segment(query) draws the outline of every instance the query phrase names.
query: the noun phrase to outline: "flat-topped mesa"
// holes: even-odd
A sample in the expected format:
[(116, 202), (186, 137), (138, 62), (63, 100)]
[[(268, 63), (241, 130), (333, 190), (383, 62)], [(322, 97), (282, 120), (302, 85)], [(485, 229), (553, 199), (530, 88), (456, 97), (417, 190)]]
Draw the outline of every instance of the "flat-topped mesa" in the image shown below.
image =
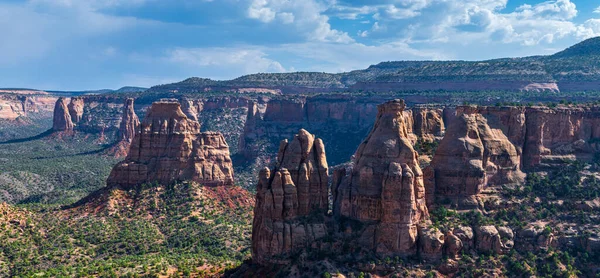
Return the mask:
[[(429, 217), (425, 201), (425, 190), (423, 182), (423, 175), (417, 160), (417, 154), (409, 140), (404, 113), (405, 104), (403, 100), (392, 100), (378, 106), (378, 114), (373, 128), (368, 136), (360, 145), (353, 160), (353, 165), (346, 169), (337, 169), (332, 187), (334, 195), (334, 216), (338, 218), (349, 218), (364, 224), (360, 231), (351, 231), (360, 233), (358, 244), (362, 247), (380, 254), (389, 255), (414, 255), (417, 250), (417, 225)], [(343, 230), (352, 230), (351, 226), (339, 228)]]
[(430, 167), (433, 169), (433, 176), (428, 180), (435, 185), (427, 185), (427, 188), (435, 188), (435, 199), (451, 200), (460, 207), (467, 208), (476, 208), (478, 204), (477, 196), (487, 186), (499, 185), (524, 182), (524, 175), (520, 167), (520, 149), (516, 147), (503, 132), (502, 123), (497, 121), (503, 117), (498, 117), (500, 111), (490, 111), (489, 107), (476, 107), (465, 106), (457, 108), (455, 117), (449, 125), (444, 136), (435, 153)]
[[(328, 207), (328, 174), (324, 146), (321, 140), (305, 130), (301, 130), (289, 144), (286, 140), (282, 141), (278, 156), (278, 166), (271, 171), (267, 168), (260, 171), (259, 176), (254, 214), (252, 241), (252, 248), (253, 260), (260, 264), (275, 263), (279, 264), (288, 262), (291, 254), (311, 245), (317, 240), (327, 235), (327, 227), (324, 221)], [(312, 217), (310, 221), (300, 221), (302, 216), (310, 215), (319, 215), (323, 217)]]
[(131, 143), (132, 142), (137, 130), (140, 126), (140, 122), (135, 112), (134, 107), (134, 98), (127, 98), (124, 105), (122, 118), (119, 129), (119, 133), (120, 141)]
[(54, 110), (53, 122), (53, 126), (52, 131), (65, 131), (69, 132), (73, 131), (74, 127), (66, 102), (65, 97), (60, 97), (56, 102)]
[(114, 167), (107, 181), (108, 186), (118, 186), (129, 188), (145, 183), (157, 182), (161, 184), (167, 184), (178, 181), (193, 181), (212, 186), (233, 184), (233, 169), (228, 146), (222, 134), (214, 132), (208, 132), (200, 133), (200, 124), (196, 121), (188, 119), (181, 109), (179, 103), (175, 102), (160, 101), (153, 103), (141, 125), (134, 137), (126, 159)]
[(71, 117), (73, 123), (76, 124), (80, 122), (83, 116), (84, 112), (84, 99), (80, 97), (72, 97), (68, 105), (68, 110)]

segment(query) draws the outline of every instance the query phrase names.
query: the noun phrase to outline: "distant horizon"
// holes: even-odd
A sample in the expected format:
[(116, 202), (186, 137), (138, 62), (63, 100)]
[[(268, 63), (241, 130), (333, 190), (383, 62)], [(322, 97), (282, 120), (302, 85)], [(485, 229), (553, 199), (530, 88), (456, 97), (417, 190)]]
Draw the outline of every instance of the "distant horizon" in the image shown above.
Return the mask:
[[(229, 79), (215, 79), (199, 76), (190, 76), (182, 79), (167, 83), (159, 83), (148, 86), (125, 85), (117, 88), (108, 88), (108, 87), (97, 89), (91, 88), (71, 90), (66, 90), (42, 88), (28, 88), (6, 87), (0, 87), (0, 90), (33, 90), (51, 92), (90, 92), (107, 90), (116, 91), (124, 88), (135, 87), (145, 89), (150, 89), (151, 87), (180, 82), (193, 78), (206, 79), (214, 81), (229, 81), (244, 76), (258, 74), (276, 74), (278, 73), (260, 72), (255, 72), (233, 77)], [(551, 54), (541, 55), (535, 55), (516, 57), (501, 57), (483, 60), (467, 60), (463, 59), (459, 60), (433, 60), (435, 59), (427, 60), (396, 60), (382, 61), (375, 64), (368, 65), (367, 67), (354, 70), (359, 70), (366, 69), (372, 66), (375, 66), (382, 63), (407, 62), (452, 62), (456, 61), (471, 62), (482, 62), (503, 59), (516, 59), (532, 57), (549, 56), (559, 53), (570, 47), (569, 45), (568, 47)], [(347, 72), (334, 72), (312, 71), (296, 71), (292, 72), (281, 72), (284, 73), (293, 73), (314, 72), (332, 74), (341, 74)], [(596, 37), (590, 38), (576, 43), (575, 45), (590, 39), (600, 39), (600, 35)]]
[(383, 61), (446, 60), (478, 61), (510, 57), (522, 57), (552, 54), (588, 38), (600, 36), (600, 3), (583, 0), (455, 0), (408, 1), (388, 0), (367, 1), (361, 0), (317, 0), (295, 1), (265, 0), (175, 1), (139, 0), (134, 1), (114, 0), (76, 1), (72, 0), (10, 0), (0, 4), (0, 29), (3, 34), (3, 43), (0, 47), (0, 87), (42, 88), (48, 90), (77, 91), (128, 86), (145, 87), (176, 82), (192, 77), (226, 80), (253, 73), (308, 72), (340, 73), (364, 68)]

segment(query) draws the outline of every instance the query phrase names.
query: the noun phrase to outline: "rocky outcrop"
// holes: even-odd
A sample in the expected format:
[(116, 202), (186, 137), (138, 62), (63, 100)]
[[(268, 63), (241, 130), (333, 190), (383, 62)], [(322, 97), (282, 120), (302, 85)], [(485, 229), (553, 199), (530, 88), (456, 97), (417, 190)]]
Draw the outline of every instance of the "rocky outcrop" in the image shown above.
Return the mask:
[[(500, 125), (494, 121), (488, 121), (488, 118), (498, 117), (497, 113), (492, 115), (488, 110), (482, 110), (476, 107), (463, 106), (457, 108), (456, 113), (434, 155), (431, 165), (432, 170), (426, 170), (429, 174), (426, 182), (434, 182), (433, 186), (428, 184), (426, 188), (435, 190), (435, 199), (448, 199), (462, 207), (473, 208), (478, 206), (477, 196), (487, 186), (519, 183), (524, 181), (524, 175), (520, 167), (521, 154), (519, 150), (504, 133), (501, 128), (492, 128)], [(433, 198), (428, 198), (431, 204)]]
[(297, 212), (299, 216), (307, 215), (315, 211), (327, 212), (328, 206), (328, 168), (323, 141), (302, 128), (290, 143), (286, 139), (281, 142), (277, 158), (278, 162), (278, 169), (288, 169), (293, 183), (297, 187), (298, 201), (298, 210)]
[[(140, 125), (140, 122), (135, 112), (134, 107), (134, 98), (127, 98), (123, 107), (123, 113), (122, 111), (121, 121), (118, 132), (118, 140), (106, 153), (115, 157), (126, 157), (128, 153), (131, 144)], [(104, 132), (100, 133), (104, 135)]]
[(134, 107), (134, 98), (128, 98), (125, 102), (123, 109), (123, 113), (119, 129), (119, 133), (120, 141), (124, 141), (130, 143), (132, 142), (138, 128), (140, 124), (140, 122), (135, 112)]
[(79, 123), (82, 119), (84, 111), (84, 99), (80, 97), (72, 97), (68, 105), (68, 110), (72, 120), (74, 124), (75, 124)]
[(258, 155), (258, 151), (259, 145), (255, 142), (264, 134), (259, 134), (257, 130), (257, 123), (260, 119), (260, 115), (258, 109), (257, 102), (249, 102), (248, 107), (246, 121), (244, 125), (244, 130), (240, 137), (238, 149), (243, 153), (246, 159), (252, 159)]
[(514, 244), (513, 239), (513, 233), (511, 229), (506, 227), (496, 227), (491, 225), (478, 227), (476, 231), (476, 245), (477, 251), (487, 254), (503, 254), (511, 250)]
[(200, 124), (196, 121), (188, 119), (177, 102), (161, 102), (153, 103), (133, 140), (129, 152), (125, 160), (114, 167), (107, 181), (107, 185), (129, 188), (145, 183), (157, 182), (161, 184), (167, 184), (177, 181), (193, 181), (212, 186), (233, 184), (233, 169), (228, 146), (222, 134), (214, 132), (200, 132)]
[(560, 165), (566, 160), (573, 160), (592, 161), (595, 152), (600, 151), (598, 143), (600, 140), (600, 107), (558, 107), (554, 108), (544, 107), (530, 107), (526, 109), (526, 135), (523, 152), (524, 156), (523, 163), (525, 168), (530, 170), (541, 169), (546, 169), (555, 165)]
[(65, 131), (69, 132), (74, 130), (74, 125), (71, 119), (66, 102), (65, 97), (60, 97), (55, 104), (53, 122), (53, 126), (52, 131)]
[[(326, 225), (324, 221), (328, 207), (328, 191), (327, 182), (328, 178), (327, 165), (324, 147), (322, 141), (305, 130), (301, 130), (291, 142), (282, 141), (278, 154), (278, 162), (276, 168), (271, 171), (267, 168), (260, 171), (259, 176), (254, 214), (252, 240), (252, 248), (253, 260), (259, 264), (272, 263), (289, 263), (289, 255), (299, 251), (328, 234)], [(299, 221), (306, 215), (320, 215), (320, 217), (312, 217), (310, 221)]]
[(422, 140), (430, 142), (442, 140), (441, 139), (443, 136), (445, 131), (445, 127), (443, 119), (443, 110), (439, 108), (415, 107), (412, 110), (412, 116), (413, 122), (412, 133)]
[[(364, 227), (359, 231), (352, 231), (359, 234), (358, 244), (364, 248), (383, 254), (410, 255), (416, 253), (417, 248), (416, 244), (418, 234), (417, 225), (428, 218), (428, 212), (425, 202), (425, 191), (422, 172), (417, 161), (417, 156), (408, 137), (407, 129), (403, 114), (406, 104), (401, 100), (393, 100), (378, 106), (378, 114), (373, 129), (357, 150), (350, 169), (337, 169), (345, 173), (338, 173), (336, 182), (332, 187), (334, 198), (333, 212), (336, 219), (347, 218), (363, 223)], [(340, 227), (344, 230), (351, 227)]]
[(57, 99), (57, 97), (47, 95), (47, 93), (42, 95), (18, 93), (4, 93), (0, 89), (0, 119), (9, 120), (15, 120), (20, 117), (25, 117), (37, 115), (44, 117), (51, 116)]
[(181, 99), (181, 108), (185, 115), (190, 119), (196, 121), (198, 121), (198, 114), (203, 108), (203, 103), (200, 101), (196, 101), (187, 99), (183, 99), (182, 101)]

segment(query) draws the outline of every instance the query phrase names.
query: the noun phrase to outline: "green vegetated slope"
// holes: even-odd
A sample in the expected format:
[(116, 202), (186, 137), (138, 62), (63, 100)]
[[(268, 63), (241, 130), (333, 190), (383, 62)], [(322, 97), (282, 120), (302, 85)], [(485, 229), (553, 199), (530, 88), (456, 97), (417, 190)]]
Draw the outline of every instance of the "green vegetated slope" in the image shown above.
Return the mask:
[[(0, 144), (0, 202), (17, 203), (23, 202), (27, 203), (70, 204), (84, 197), (90, 193), (104, 186), (109, 173), (113, 166), (118, 160), (102, 153), (109, 147), (111, 142), (97, 134), (76, 133), (75, 135), (58, 135), (49, 133), (43, 128), (38, 128), (34, 125), (17, 125), (13, 126), (3, 125), (3, 139)], [(14, 139), (12, 134), (20, 135), (18, 139)], [(111, 137), (109, 133), (105, 136)]]
[(196, 184), (177, 184), (168, 186), (147, 185), (135, 190), (106, 189), (99, 191), (69, 209), (57, 209), (38, 207), (17, 207), (0, 204), (0, 277), (121, 277), (196, 276), (215, 275), (237, 265), (249, 257), (252, 200), (247, 192), (239, 187), (223, 188), (209, 188)]

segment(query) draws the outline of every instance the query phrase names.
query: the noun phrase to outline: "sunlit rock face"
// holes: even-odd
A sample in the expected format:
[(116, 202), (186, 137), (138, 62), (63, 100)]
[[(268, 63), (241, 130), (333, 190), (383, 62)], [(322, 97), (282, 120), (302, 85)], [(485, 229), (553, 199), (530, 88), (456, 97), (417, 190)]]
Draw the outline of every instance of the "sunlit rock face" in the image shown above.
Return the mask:
[(527, 134), (525, 139), (523, 152), (524, 156), (523, 163), (525, 168), (533, 170), (538, 169), (543, 169), (562, 164), (566, 160), (574, 160), (591, 161), (594, 155), (600, 148), (600, 109), (599, 107), (558, 107), (554, 108), (544, 107), (528, 107), (526, 110), (526, 126)]
[(425, 190), (423, 182), (423, 174), (417, 160), (418, 156), (412, 146), (404, 117), (405, 103), (401, 100), (393, 100), (378, 106), (378, 112), (373, 129), (357, 150), (351, 166), (339, 169), (335, 176), (332, 188), (334, 195), (333, 213), (338, 219), (346, 218), (363, 223), (365, 227), (360, 231), (355, 231), (361, 234), (358, 242), (361, 246), (381, 254), (393, 254), (408, 255), (415, 254), (417, 249), (416, 243), (418, 235), (417, 226), (421, 221), (428, 218), (428, 212), (425, 201)]
[[(485, 186), (508, 184), (523, 182), (525, 176), (521, 170), (520, 164), (521, 156), (520, 148), (516, 147), (506, 135), (500, 127), (504, 127), (512, 122), (509, 117), (506, 125), (491, 122), (503, 118), (498, 114), (505, 111), (489, 111), (487, 107), (480, 108), (476, 107), (463, 106), (457, 108), (455, 116), (450, 123), (443, 139), (440, 143), (435, 153), (430, 168), (426, 172), (428, 177), (427, 182), (434, 185), (427, 185), (429, 191), (433, 190), (437, 200), (444, 199), (449, 199), (464, 207), (477, 207), (477, 195), (481, 193)], [(517, 133), (513, 141), (521, 141), (520, 136), (525, 133)], [(518, 128), (506, 128), (515, 132)], [(520, 120), (517, 126), (521, 126), (524, 121)]]
[(197, 121), (191, 120), (184, 114), (177, 102), (162, 102), (154, 102), (134, 137), (128, 154), (125, 160), (114, 167), (107, 181), (108, 186), (119, 186), (128, 188), (144, 183), (157, 182), (161, 184), (167, 184), (177, 181), (195, 181), (208, 185), (232, 185), (234, 174), (228, 146), (222, 134), (215, 132), (200, 132), (200, 125)]
[[(301, 250), (317, 240), (327, 235), (327, 227), (324, 221), (327, 214), (328, 204), (328, 171), (325, 150), (322, 140), (302, 129), (291, 142), (284, 140), (280, 143), (277, 166), (272, 170), (266, 168), (260, 171), (259, 176), (253, 222), (252, 247), (253, 260), (259, 264), (278, 263), (288, 263), (290, 255)], [(301, 221), (308, 215), (312, 216), (307, 220)]]
[(53, 126), (52, 131), (73, 131), (74, 127), (66, 102), (66, 98), (60, 97), (56, 102), (54, 110), (53, 122)]

